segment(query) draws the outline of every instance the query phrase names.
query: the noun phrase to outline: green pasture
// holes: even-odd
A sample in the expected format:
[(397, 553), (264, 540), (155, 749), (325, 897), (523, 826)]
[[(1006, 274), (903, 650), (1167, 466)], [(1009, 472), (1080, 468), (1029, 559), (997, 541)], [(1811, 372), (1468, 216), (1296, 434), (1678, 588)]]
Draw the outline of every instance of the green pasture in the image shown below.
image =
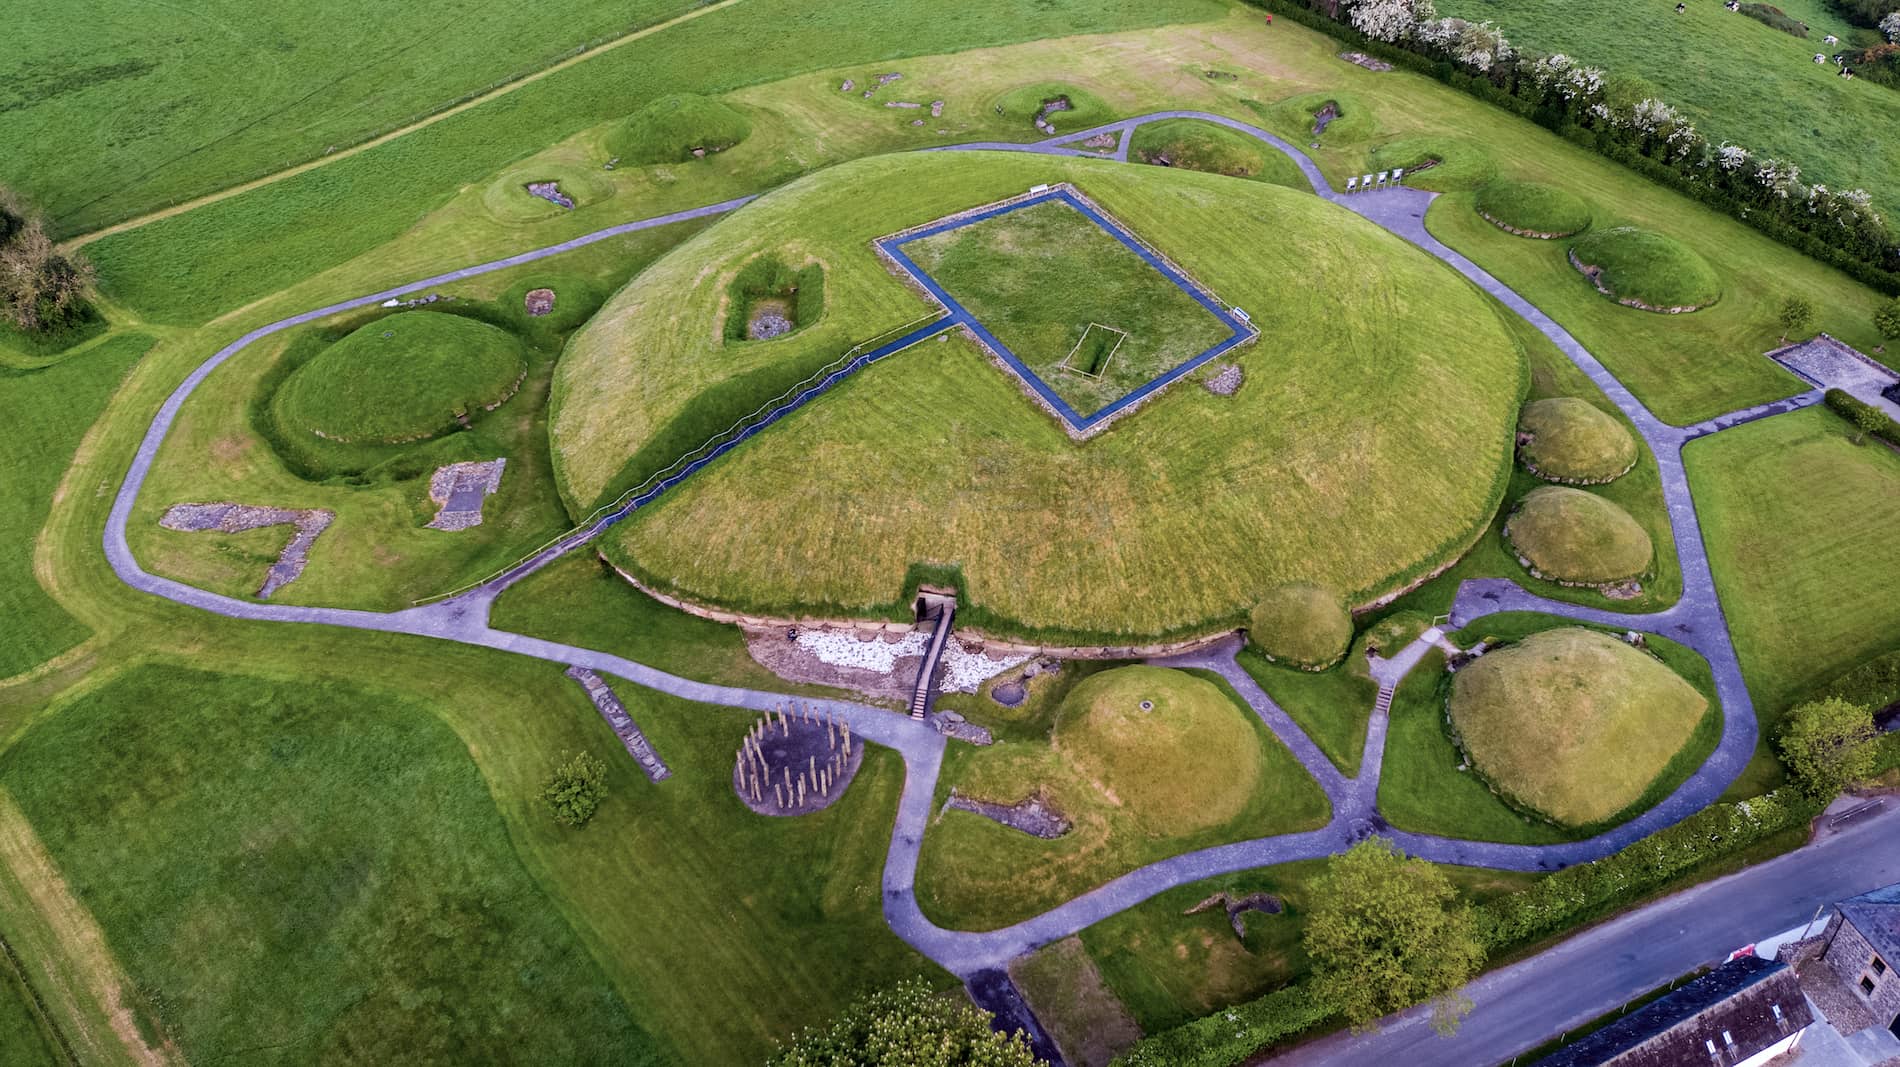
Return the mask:
[[(903, 251), (1078, 413), (1086, 416), (1228, 337), (1230, 330), (1186, 292), (1074, 207), (1060, 201), (1048, 201), (906, 244)], [(1172, 245), (1160, 235), (1136, 235), (1162, 250)], [(1083, 352), (1086, 333), (1107, 347)]]
[(1854, 443), (1847, 424), (1827, 409), (1817, 407), (1740, 426), (1689, 444), (1684, 455), (1723, 608), (1762, 728), (1762, 743), (1748, 780), (1758, 788), (1771, 787), (1780, 776), (1770, 748), (1782, 718), (1794, 702), (1855, 665), (1900, 645), (1900, 601), (1894, 576), (1900, 575), (1900, 546), (1890, 534), (1900, 519), (1900, 457), (1878, 442)]
[[(1566, 0), (1450, 0), (1439, 7), (1440, 14), (1495, 22), (1517, 46), (1562, 53), (1615, 74), (1638, 76), (1653, 84), (1653, 94), (1678, 107), (1713, 141), (1732, 140), (1758, 153), (1795, 160), (1807, 181), (1822, 181), (1831, 188), (1866, 187), (1888, 213), (1900, 204), (1900, 142), (1889, 134), (1900, 122), (1900, 92), (1862, 79), (1842, 79), (1833, 63), (1814, 64), (1814, 52), (1834, 53), (1854, 39), (1854, 31), (1822, 0), (1788, 0), (1775, 5), (1812, 28), (1805, 41), (1726, 8), (1714, 0), (1693, 0), (1679, 17), (1671, 4), (1638, 0), (1609, 0), (1591, 5), (1585, 18)], [(1828, 33), (1840, 36), (1844, 45), (1828, 46), (1820, 38)]]
[(31, 992), (8, 961), (0, 960), (0, 1067), (55, 1067), (65, 1062), (55, 1038), (46, 1031), (33, 1001)]
[(1040, 738), (982, 749), (958, 745), (949, 750), (939, 788), (943, 802), (951, 790), (976, 799), (1011, 805), (1038, 791), (1074, 825), (1066, 835), (1049, 841), (1006, 827), (978, 814), (953, 809), (935, 821), (924, 843), (916, 878), (919, 903), (936, 923), (959, 929), (993, 929), (1027, 918), (1134, 868), (1181, 852), (1235, 840), (1317, 828), (1327, 820), (1328, 803), (1314, 780), (1218, 676), (1133, 665), (1091, 675), (1072, 687), (1040, 726)]
[[(1022, 395), (1016, 381), (958, 340), (929, 341), (861, 372), (740, 447), (614, 530), (606, 550), (642, 578), (692, 598), (767, 611), (865, 614), (895, 611), (913, 564), (949, 563), (960, 570), (969, 625), (1070, 634), (1162, 634), (1237, 622), (1263, 590), (1292, 580), (1316, 580), (1357, 604), (1460, 553), (1493, 514), (1506, 473), (1523, 365), (1511, 335), (1465, 282), (1397, 240), (1314, 198), (1262, 183), (1099, 161), (976, 154), (888, 157), (833, 168), (752, 205), (655, 262), (578, 335), (557, 369), (552, 420), (557, 472), (577, 512), (630, 485), (851, 346), (930, 310), (866, 251), (869, 239), (1022, 189), (1038, 179), (1067, 177), (1138, 233), (1165, 233), (1180, 264), (1225, 298), (1251, 310), (1264, 338), (1237, 356), (1250, 380), (1231, 398), (1182, 382), (1081, 447)], [(827, 261), (827, 317), (787, 340), (736, 352), (716, 343), (722, 278), (764, 246)]]
[(39, 370), (20, 371), (0, 367), (0, 422), (17, 430), (0, 436), (0, 466), (8, 490), (0, 496), (0, 590), (0, 679), (18, 674), (84, 640), (90, 629), (70, 615), (44, 591), (35, 563), (35, 545), (63, 476), (84, 435), (128, 371), (152, 345), (153, 338), (138, 334), (121, 334), (74, 351), (61, 361)]

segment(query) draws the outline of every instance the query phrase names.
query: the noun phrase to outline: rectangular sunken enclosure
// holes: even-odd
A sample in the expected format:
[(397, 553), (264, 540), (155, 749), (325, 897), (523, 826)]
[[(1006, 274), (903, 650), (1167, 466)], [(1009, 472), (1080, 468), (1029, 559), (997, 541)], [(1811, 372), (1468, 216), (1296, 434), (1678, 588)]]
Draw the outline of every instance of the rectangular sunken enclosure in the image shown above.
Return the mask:
[(1203, 364), (1256, 337), (1253, 326), (1075, 189), (1066, 183), (967, 211), (877, 241), (875, 245), (996, 356), (1075, 436), (1088, 436)]

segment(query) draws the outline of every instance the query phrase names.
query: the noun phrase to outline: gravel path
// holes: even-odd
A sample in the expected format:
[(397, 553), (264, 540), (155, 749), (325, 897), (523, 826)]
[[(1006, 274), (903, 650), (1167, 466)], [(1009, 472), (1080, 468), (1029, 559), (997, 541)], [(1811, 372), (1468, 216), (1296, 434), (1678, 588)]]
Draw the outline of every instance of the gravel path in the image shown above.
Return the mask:
[[(946, 741), (932, 726), (889, 711), (846, 701), (801, 698), (692, 681), (614, 655), (492, 629), (488, 609), (500, 589), (576, 548), (652, 497), (644, 497), (535, 556), (495, 582), (446, 601), (392, 613), (259, 604), (222, 596), (146, 572), (132, 555), (124, 535), (131, 511), (160, 446), (187, 398), (211, 372), (250, 343), (279, 331), (425, 288), (527, 263), (625, 233), (735, 210), (751, 196), (617, 226), (555, 245), (316, 309), (252, 331), (213, 355), (186, 378), (155, 415), (114, 502), (103, 537), (106, 555), (121, 580), (139, 590), (229, 617), (267, 622), (309, 623), (438, 637), (601, 672), (693, 701), (757, 712), (798, 705), (848, 721), (858, 736), (900, 752), (907, 770), (883, 877), (884, 913), (892, 929), (918, 950), (961, 977), (976, 975), (1184, 883), (1241, 870), (1333, 854), (1366, 833), (1385, 833), (1409, 852), (1442, 862), (1525, 870), (1547, 869), (1607, 854), (1710, 803), (1742, 769), (1755, 748), (1755, 721), (1716, 596), (1680, 457), (1681, 444), (1703, 433), (1813, 402), (1811, 394), (1684, 429), (1663, 424), (1559, 325), (1426, 231), (1422, 217), (1435, 194), (1401, 187), (1347, 197), (1334, 192), (1316, 166), (1292, 145), (1248, 123), (1200, 112), (1170, 110), (1028, 144), (978, 143), (954, 150), (988, 149), (1103, 158), (1065, 145), (1110, 131), (1120, 134), (1117, 159), (1125, 160), (1135, 127), (1170, 118), (1199, 118), (1252, 136), (1290, 156), (1322, 197), (1400, 235), (1458, 270), (1546, 334), (1632, 419), (1658, 459), (1686, 591), (1667, 611), (1632, 616), (1546, 600), (1503, 580), (1468, 581), (1458, 592), (1452, 620), (1457, 627), (1499, 611), (1535, 610), (1606, 625), (1651, 630), (1689, 645), (1710, 660), (1725, 713), (1723, 736), (1714, 756), (1670, 797), (1631, 823), (1586, 841), (1539, 847), (1456, 841), (1388, 830), (1375, 813), (1384, 717), (1376, 715), (1359, 776), (1347, 779), (1233, 659), (1238, 642), (1159, 662), (1212, 669), (1228, 681), (1319, 782), (1334, 806), (1332, 820), (1322, 829), (1198, 850), (1139, 868), (1025, 922), (981, 934), (944, 930), (924, 916), (914, 896), (914, 880), (922, 836), (931, 816)], [(1424, 650), (1415, 644), (1390, 661), (1381, 685), (1394, 684)], [(801, 402), (857, 368), (856, 362), (797, 398)], [(947, 318), (922, 329), (923, 337), (955, 323)]]

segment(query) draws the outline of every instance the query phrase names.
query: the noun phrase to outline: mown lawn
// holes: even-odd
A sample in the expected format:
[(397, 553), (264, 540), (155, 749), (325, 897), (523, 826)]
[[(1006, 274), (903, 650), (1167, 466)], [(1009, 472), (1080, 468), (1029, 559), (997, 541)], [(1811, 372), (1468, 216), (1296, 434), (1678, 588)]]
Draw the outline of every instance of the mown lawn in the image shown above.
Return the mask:
[(278, 1062), (336, 1059), (456, 1059), (657, 1062), (661, 1057), (567, 923), (518, 860), (478, 769), (453, 731), (419, 705), (375, 691), (336, 684), (301, 684), (153, 665), (136, 667), (69, 702), (0, 758), (0, 775), (171, 1038), (193, 1060), (258, 1057)]
[(9, 962), (0, 959), (0, 1067), (54, 1067), (63, 1061), (56, 1046), (40, 1024), (30, 993)]
[(0, 480), (7, 488), (0, 496), (0, 679), (23, 672), (85, 639), (90, 629), (66, 613), (41, 587), (34, 568), (35, 543), (53, 502), (54, 494), (81, 440), (127, 372), (152, 345), (152, 338), (139, 334), (122, 334), (82, 349), (43, 370), (19, 371), (0, 367), (0, 423), (16, 430), (0, 436)]
[(1450, 0), (1439, 7), (1442, 14), (1495, 22), (1518, 46), (1567, 54), (1615, 74), (1637, 75), (1653, 83), (1658, 96), (1683, 110), (1712, 141), (1732, 140), (1760, 153), (1788, 158), (1800, 166), (1806, 179), (1837, 188), (1863, 187), (1873, 192), (1885, 213), (1900, 205), (1900, 141), (1889, 135), (1900, 123), (1900, 92), (1862, 79), (1841, 79), (1833, 63), (1814, 64), (1814, 53), (1833, 54), (1845, 46), (1824, 44), (1827, 33), (1851, 42), (1854, 32), (1823, 0), (1790, 0), (1777, 6), (1811, 27), (1809, 38), (1801, 39), (1714, 3), (1693, 3), (1678, 17), (1673, 5), (1637, 0), (1609, 0), (1591, 5), (1589, 18), (1578, 18), (1575, 6), (1560, 0)]
[(1780, 776), (1769, 750), (1781, 721), (1793, 701), (1860, 662), (1900, 646), (1900, 543), (1891, 534), (1900, 522), (1900, 457), (1876, 442), (1853, 444), (1847, 424), (1829, 410), (1818, 407), (1737, 427), (1688, 445), (1684, 456), (1723, 606), (1762, 729), (1762, 747), (1747, 779), (1768, 786)]
[[(1184, 380), (1099, 437), (1079, 446), (989, 361), (958, 340), (929, 341), (863, 371), (710, 466), (614, 531), (606, 550), (642, 577), (691, 597), (772, 612), (857, 613), (894, 611), (913, 563), (945, 563), (961, 568), (969, 625), (1068, 635), (1161, 634), (1236, 621), (1262, 589), (1291, 580), (1317, 580), (1359, 603), (1460, 551), (1496, 508), (1523, 374), (1518, 348), (1498, 319), (1462, 280), (1410, 248), (1309, 195), (1223, 177), (1099, 162), (971, 153), (890, 156), (834, 168), (758, 202), (669, 253), (618, 295), (573, 342), (556, 373), (553, 425), (557, 469), (572, 509), (583, 509), (681, 452), (719, 422), (701, 408), (748, 412), (817, 363), (927, 310), (865, 252), (862, 241), (1053, 178), (1067, 177), (1138, 233), (1166, 233), (1182, 267), (1252, 313), (1264, 337), (1235, 356), (1249, 379), (1231, 399)], [(828, 262), (826, 318), (783, 341), (741, 348), (719, 344), (716, 322), (722, 275), (764, 246), (796, 247)]]
[[(1231, 331), (1187, 293), (1071, 205), (1050, 201), (904, 244), (902, 250), (1080, 415), (1086, 416), (1227, 338)], [(1136, 235), (1165, 249), (1165, 235)], [(1102, 348), (1081, 347), (1085, 333)]]
[[(1133, 667), (1084, 681), (1051, 716), (1039, 738), (985, 749), (957, 746), (948, 751), (939, 787), (941, 804), (953, 788), (963, 795), (1009, 805), (1040, 790), (1074, 825), (1059, 839), (1039, 839), (966, 811), (947, 811), (934, 822), (925, 840), (917, 875), (918, 902), (936, 923), (958, 929), (993, 929), (1030, 917), (1139, 866), (1194, 849), (1239, 840), (1312, 829), (1324, 824), (1330, 810), (1324, 794), (1296, 760), (1218, 676), (1198, 671), (1191, 677), (1157, 668)], [(1087, 705), (1105, 687), (1129, 696), (1118, 731), (1110, 707)], [(1137, 691), (1152, 696), (1157, 708), (1147, 713), (1133, 709)], [(1157, 715), (1152, 745), (1140, 736), (1139, 723)]]

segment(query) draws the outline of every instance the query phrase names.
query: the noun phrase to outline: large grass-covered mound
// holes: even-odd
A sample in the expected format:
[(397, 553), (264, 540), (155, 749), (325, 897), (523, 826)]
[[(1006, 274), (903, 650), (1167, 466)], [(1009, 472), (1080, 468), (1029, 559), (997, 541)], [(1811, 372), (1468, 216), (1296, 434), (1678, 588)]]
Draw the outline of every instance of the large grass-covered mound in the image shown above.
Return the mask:
[(1590, 492), (1562, 486), (1542, 486), (1525, 495), (1503, 529), (1506, 538), (1537, 575), (1558, 581), (1585, 584), (1610, 584), (1639, 576), (1648, 570), (1654, 551), (1650, 536), (1640, 524), (1616, 503)]
[(1591, 214), (1588, 205), (1580, 198), (1565, 190), (1541, 183), (1525, 181), (1494, 181), (1477, 191), (1474, 203), (1476, 210), (1488, 220), (1504, 229), (1524, 235), (1547, 238), (1567, 236), (1580, 232), (1590, 226)]
[(1094, 787), (1111, 796), (1126, 815), (1150, 834), (1178, 834), (1218, 825), (1233, 817), (1245, 806), (1261, 773), (1262, 753), (1244, 713), (1214, 684), (1179, 670), (1135, 665), (1104, 672), (1086, 679), (1066, 698), (1058, 714), (1052, 744)]
[(1304, 668), (1321, 669), (1338, 662), (1350, 646), (1354, 632), (1351, 617), (1335, 594), (1309, 582), (1294, 582), (1269, 590), (1252, 609), (1248, 619), (1248, 640), (1271, 659)]
[(749, 118), (724, 101), (689, 93), (674, 93), (657, 98), (639, 109), (605, 134), (604, 147), (624, 165), (639, 165), (684, 162), (695, 158), (695, 151), (707, 154), (720, 152), (743, 141), (752, 132)]
[(449, 429), (461, 419), (502, 402), (512, 394), (526, 369), (520, 341), (505, 330), (473, 319), (440, 312), (410, 311), (371, 322), (346, 336), (297, 369), (284, 382), (273, 399), (273, 412), (282, 433), (315, 435), (330, 441), (392, 443), (423, 439)]
[[(1008, 153), (919, 153), (846, 162), (775, 191), (686, 241), (633, 280), (572, 341), (556, 371), (551, 432), (562, 490), (576, 514), (634, 484), (860, 342), (928, 314), (930, 306), (877, 260), (873, 239), (1065, 178), (1223, 298), (1248, 310), (1265, 337), (1235, 353), (1247, 380), (1231, 397), (1183, 380), (1080, 446), (978, 349), (957, 337), (931, 341), (870, 366), (711, 465), (615, 529), (604, 545), (616, 562), (649, 583), (694, 600), (781, 614), (897, 612), (914, 565), (960, 571), (962, 620), (994, 630), (1080, 637), (1198, 632), (1240, 624), (1262, 591), (1296, 580), (1317, 581), (1357, 606), (1463, 551), (1495, 511), (1509, 467), (1523, 368), (1518, 350), (1490, 307), (1461, 279), (1403, 241), (1308, 193), (1187, 171)], [(720, 330), (729, 284), (746, 262), (763, 252), (826, 264), (826, 313), (818, 323), (766, 345), (725, 345)], [(1024, 293), (1021, 300), (1062, 307), (1061, 289)]]
[(1622, 422), (1584, 399), (1573, 397), (1550, 397), (1527, 404), (1519, 415), (1520, 457), (1528, 468), (1549, 480), (1584, 483), (1599, 483), (1613, 480), (1629, 470), (1638, 459), (1638, 447), (1633, 435)]
[(1660, 661), (1611, 636), (1584, 628), (1568, 627), (1533, 634), (1512, 645), (1488, 653), (1454, 675), (1449, 709), (1453, 726), (1477, 771), (1506, 796), (1566, 826), (1585, 826), (1613, 817), (1640, 798), (1694, 731), (1708, 707), (1702, 694)]
[(1720, 282), (1712, 267), (1695, 251), (1667, 236), (1626, 226), (1593, 231), (1575, 242), (1569, 255), (1598, 288), (1620, 302), (1650, 310), (1693, 310), (1715, 302), (1720, 294)]
[(1311, 190), (1311, 184), (1293, 161), (1283, 153), (1254, 138), (1216, 124), (1196, 119), (1171, 119), (1142, 125), (1132, 134), (1131, 157), (1149, 163), (1269, 182), (1301, 190)]

